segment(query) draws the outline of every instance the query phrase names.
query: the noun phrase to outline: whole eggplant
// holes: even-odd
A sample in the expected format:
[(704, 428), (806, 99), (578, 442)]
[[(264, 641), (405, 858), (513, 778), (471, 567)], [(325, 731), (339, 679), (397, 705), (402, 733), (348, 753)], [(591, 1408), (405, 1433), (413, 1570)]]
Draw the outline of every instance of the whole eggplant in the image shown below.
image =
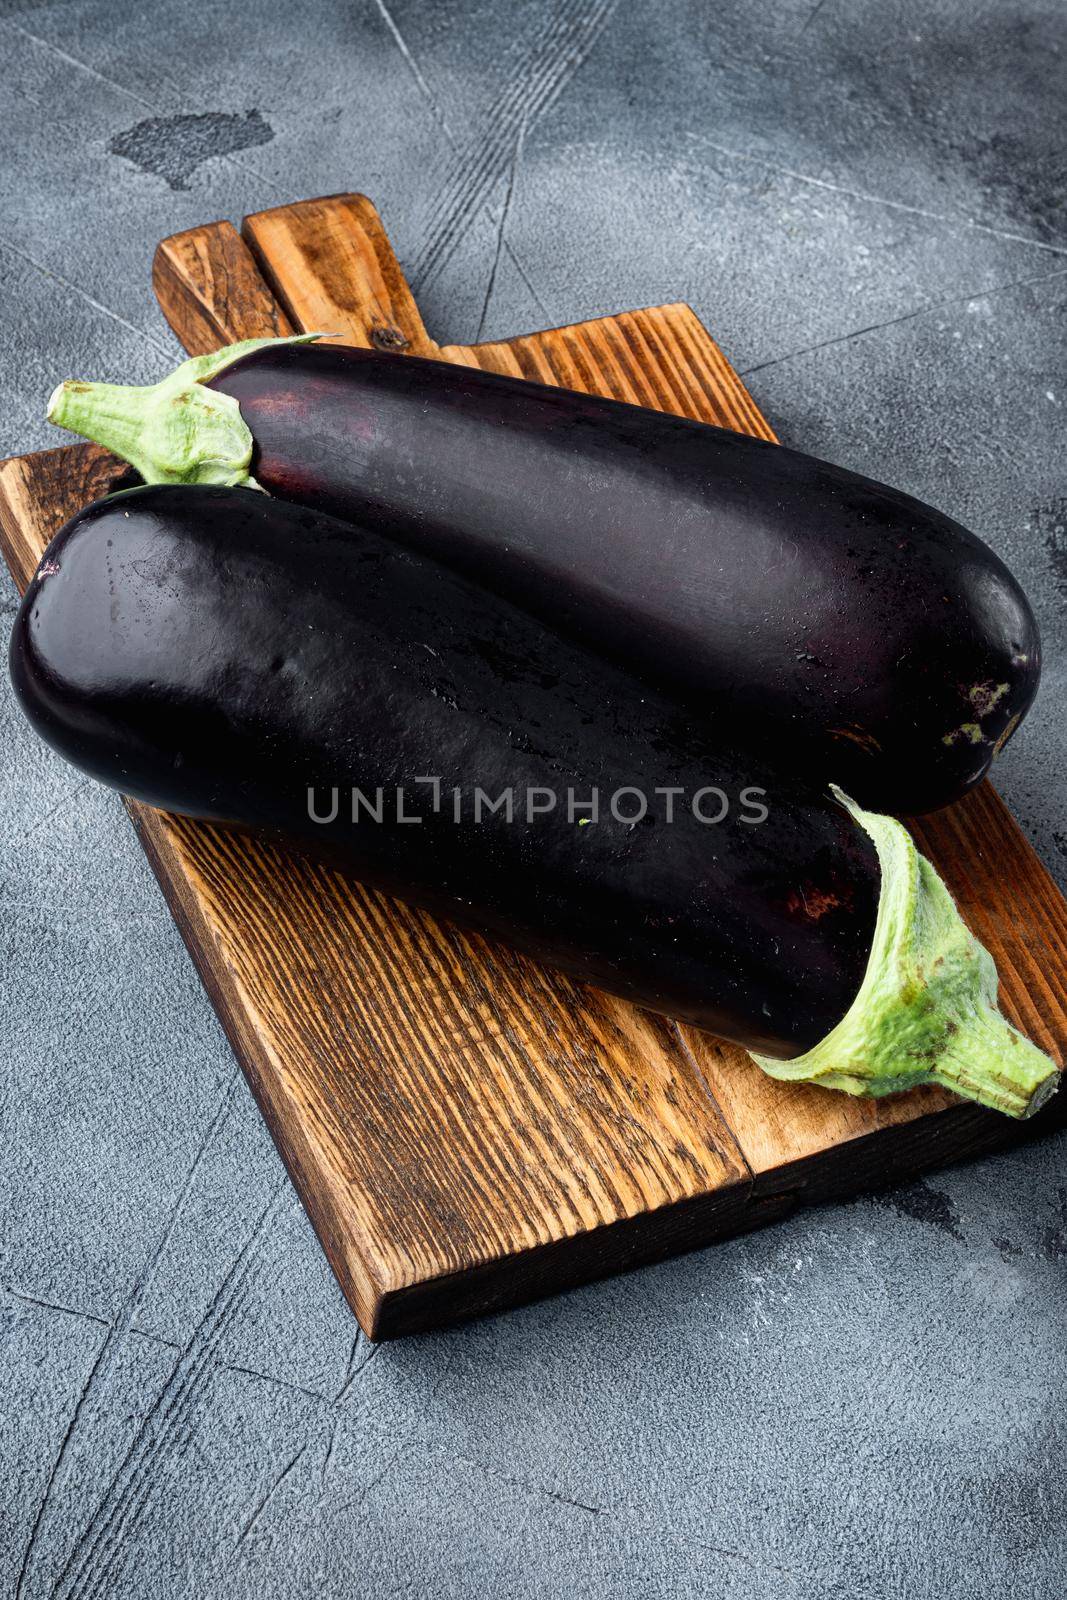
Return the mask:
[[(373, 886), (510, 942), (583, 980), (738, 1041), (767, 1058), (793, 1058), (819, 1044), (850, 1009), (867, 978), (884, 885), (881, 852), (841, 805), (717, 739), (713, 715), (696, 721), (633, 675), (433, 560), (379, 533), (240, 489), (161, 487), (130, 490), (84, 509), (55, 539), (24, 597), (11, 642), (11, 675), (22, 706), (43, 737), (86, 772), (154, 806), (281, 835), (341, 863)], [(1056, 1075), (1047, 1058), (1013, 1035), (1041, 1064), (1016, 1112)], [(903, 1075), (933, 1066), (914, 1048)]]
[(899, 813), (921, 813), (954, 801), (979, 781), (1034, 699), (1041, 665), (1036, 623), (1021, 589), (995, 554), (952, 518), (892, 488), (787, 448), (659, 412), (464, 367), (368, 350), (282, 341), (252, 341), (191, 362), (151, 390), (66, 383), (53, 396), (51, 418), (106, 444), (131, 460), (147, 481), (249, 481), (273, 494), (383, 531), (446, 562), (680, 697), (699, 718), (723, 712), (815, 782), (836, 781), (865, 805)]

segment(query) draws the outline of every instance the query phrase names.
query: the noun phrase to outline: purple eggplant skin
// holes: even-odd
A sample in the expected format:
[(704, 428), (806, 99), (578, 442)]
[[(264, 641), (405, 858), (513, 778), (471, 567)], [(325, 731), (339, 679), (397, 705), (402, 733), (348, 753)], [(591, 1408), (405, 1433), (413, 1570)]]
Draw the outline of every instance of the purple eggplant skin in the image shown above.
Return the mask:
[(220, 372), (209, 386), (236, 399), (254, 438), (253, 474), (267, 492), (391, 534), (503, 594), (683, 699), (698, 714), (730, 707), (738, 726), (874, 809), (908, 815), (943, 807), (977, 784), (1034, 699), (1041, 667), (1037, 627), (1025, 595), (998, 557), (959, 523), (903, 493), (790, 449), (666, 414), (450, 364), (353, 348), (282, 345), (260, 349)]
[[(874, 930), (880, 875), (874, 845), (838, 804), (787, 777), (767, 772), (626, 671), (455, 572), (375, 532), (242, 489), (155, 487), (129, 490), (86, 508), (58, 534), (24, 597), (11, 641), (11, 674), (22, 708), (44, 740), (93, 777), (156, 807), (283, 836), (398, 898), (507, 941), (570, 975), (768, 1054), (790, 1057), (818, 1042), (849, 1008), (862, 980)], [(718, 826), (700, 822), (680, 799), (669, 824), (656, 785), (695, 791), (716, 784), (731, 798), (731, 812)], [(615, 822), (607, 801), (621, 787), (638, 787), (651, 801), (647, 822)], [(492, 798), (514, 786), (515, 813), (472, 814), (475, 785)], [(601, 819), (584, 826), (566, 816), (566, 790), (579, 801), (601, 793)], [(766, 790), (767, 820), (753, 826), (736, 800), (747, 786)], [(353, 786), (373, 803), (383, 788), (382, 823), (350, 820)], [(526, 789), (554, 791), (558, 808), (526, 820)], [(394, 797), (400, 785), (417, 824), (398, 821)], [(428, 776), (441, 778), (441, 809), (434, 808)]]

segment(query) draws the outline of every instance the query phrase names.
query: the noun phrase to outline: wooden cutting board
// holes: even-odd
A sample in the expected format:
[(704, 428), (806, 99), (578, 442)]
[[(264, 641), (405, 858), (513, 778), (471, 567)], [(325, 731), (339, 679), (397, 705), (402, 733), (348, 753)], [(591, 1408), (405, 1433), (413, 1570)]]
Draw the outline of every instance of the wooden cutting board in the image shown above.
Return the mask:
[[(766, 1223), (804, 1203), (857, 1191), (1007, 1142), (1060, 1119), (1059, 1098), (1032, 1124), (1019, 1125), (930, 1089), (872, 1102), (770, 1080), (737, 1048), (573, 983), (503, 947), (460, 932), (283, 850), (127, 802), (143, 846), (341, 1285), (369, 1337), (384, 1338), (523, 1300)], [(304, 329), (336, 330), (345, 342), (434, 357), (633, 401), (773, 439), (768, 423), (690, 308), (673, 304), (481, 346), (437, 346), (427, 333), (377, 214), (365, 197), (342, 194), (247, 217), (241, 234), (224, 222), (166, 239), (155, 256), (154, 285), (166, 317), (190, 354), (245, 337)], [(1067, 1032), (1067, 904), (989, 785), (915, 830), (998, 963), (1007, 1015), (1062, 1063)], [(0, 520), (4, 557), (24, 587), (52, 534), (80, 505), (109, 489), (121, 469), (96, 447), (75, 445), (0, 464)]]

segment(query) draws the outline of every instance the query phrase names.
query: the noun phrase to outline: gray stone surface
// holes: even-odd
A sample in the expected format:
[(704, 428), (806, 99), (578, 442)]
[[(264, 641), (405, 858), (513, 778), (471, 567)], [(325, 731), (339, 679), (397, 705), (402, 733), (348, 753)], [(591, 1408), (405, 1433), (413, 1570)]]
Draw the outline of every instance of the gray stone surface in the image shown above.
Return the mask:
[[(371, 1350), (351, 1322), (116, 801), (37, 745), (17, 715), (0, 680), (0, 1391), (0, 1592), (25, 1597), (590, 1597), (768, 1596), (768, 1600), (969, 1600), (973, 1595), (1059, 1600), (1067, 1590), (1065, 1439), (1067, 1187), (1062, 1137), (461, 1330)], [(520, 6), (492, 0), (176, 0), (164, 7), (1, 2), (0, 451), (48, 445), (42, 401), (62, 375), (149, 379), (177, 353), (148, 287), (151, 249), (163, 233), (312, 194), (359, 186), (375, 197), (417, 285), (428, 324), (443, 339), (498, 335), (682, 296), (707, 320), (787, 440), (880, 475), (959, 513), (1010, 560), (1038, 606), (1049, 658), (1040, 703), (1000, 768), (1000, 786), (1060, 881), (1067, 870), (1064, 703), (1067, 492), (1063, 471), (1067, 279), (1063, 118), (1067, 15), (1041, 0), (719, 0), (540, 0)]]

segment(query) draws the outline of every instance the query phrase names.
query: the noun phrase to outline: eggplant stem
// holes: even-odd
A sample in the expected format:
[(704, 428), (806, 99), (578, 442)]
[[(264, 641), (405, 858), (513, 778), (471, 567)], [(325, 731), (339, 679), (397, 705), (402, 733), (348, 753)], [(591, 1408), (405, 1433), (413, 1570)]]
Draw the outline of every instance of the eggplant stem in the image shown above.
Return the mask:
[(317, 332), (276, 339), (249, 339), (188, 360), (157, 384), (144, 387), (72, 380), (59, 384), (49, 400), (47, 416), (54, 424), (104, 446), (132, 466), (146, 483), (193, 483), (259, 488), (250, 474), (255, 441), (234, 399), (205, 386), (211, 379), (244, 356), (267, 345), (305, 343), (324, 337)]
[(881, 870), (881, 885), (874, 936), (864, 979), (847, 1015), (815, 1046), (799, 1058), (780, 1060), (753, 1055), (762, 1069), (782, 1080), (816, 1083), (857, 1095), (878, 1096), (931, 1083), (1019, 1119), (1032, 1115), (1052, 1096), (1059, 1084), (1059, 1067), (1005, 1018), (997, 1006), (998, 980), (992, 956), (968, 929), (942, 879), (896, 819), (866, 812), (833, 785), (833, 793), (875, 843)]

